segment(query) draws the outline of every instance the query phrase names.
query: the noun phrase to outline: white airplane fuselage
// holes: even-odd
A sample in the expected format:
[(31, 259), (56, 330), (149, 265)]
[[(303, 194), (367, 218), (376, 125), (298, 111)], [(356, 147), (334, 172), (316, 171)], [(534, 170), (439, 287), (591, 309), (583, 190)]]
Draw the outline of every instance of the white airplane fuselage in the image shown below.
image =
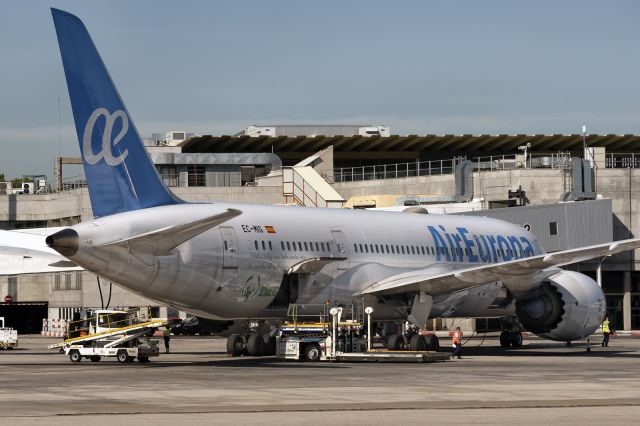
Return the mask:
[[(537, 255), (543, 252), (536, 237), (521, 227), (489, 218), (355, 210), (215, 203), (163, 206), (109, 216), (73, 226), (81, 241), (77, 252), (70, 259), (87, 269), (146, 297), (213, 319), (262, 318), (281, 318), (287, 311), (276, 309), (272, 304), (289, 269), (305, 260), (334, 258), (312, 271), (298, 274), (297, 296), (289, 302), (306, 303), (353, 303), (357, 292), (383, 277), (413, 270), (429, 268), (445, 271)], [(180, 245), (168, 255), (157, 256), (139, 253), (131, 246), (101, 244), (182, 222), (187, 223), (208, 215), (214, 215), (228, 209), (239, 209), (242, 214)], [(433, 294), (434, 304), (431, 316), (482, 316), (512, 314), (513, 306), (505, 307), (506, 312), (487, 312), (502, 286), (492, 283), (453, 294)], [(380, 302), (377, 297), (370, 297), (368, 303), (376, 306), (376, 317), (380, 319), (406, 318), (406, 303)]]

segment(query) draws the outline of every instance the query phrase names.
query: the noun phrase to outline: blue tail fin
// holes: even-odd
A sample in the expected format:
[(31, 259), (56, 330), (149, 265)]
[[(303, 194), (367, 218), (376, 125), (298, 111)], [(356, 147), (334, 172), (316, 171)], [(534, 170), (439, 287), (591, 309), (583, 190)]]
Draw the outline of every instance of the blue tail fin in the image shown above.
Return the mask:
[(72, 14), (51, 8), (57, 34), (86, 177), (94, 216), (98, 217), (156, 206), (181, 203), (179, 199), (172, 194), (160, 178), (129, 115), (91, 38), (81, 20)]

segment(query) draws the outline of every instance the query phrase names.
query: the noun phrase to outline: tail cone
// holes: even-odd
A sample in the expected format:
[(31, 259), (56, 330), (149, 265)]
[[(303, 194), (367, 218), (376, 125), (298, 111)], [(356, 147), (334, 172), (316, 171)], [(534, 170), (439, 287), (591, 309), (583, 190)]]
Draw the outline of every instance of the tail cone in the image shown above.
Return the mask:
[(76, 254), (79, 246), (79, 237), (77, 232), (72, 229), (68, 228), (62, 230), (47, 237), (45, 241), (47, 246), (55, 250), (65, 257), (70, 257)]

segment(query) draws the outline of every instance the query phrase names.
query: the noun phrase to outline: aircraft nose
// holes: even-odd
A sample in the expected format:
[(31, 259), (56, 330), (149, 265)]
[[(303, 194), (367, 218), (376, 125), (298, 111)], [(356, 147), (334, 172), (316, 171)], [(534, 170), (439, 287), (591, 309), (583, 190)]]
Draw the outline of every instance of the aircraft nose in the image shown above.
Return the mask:
[(77, 232), (73, 229), (67, 228), (48, 236), (45, 241), (47, 246), (55, 250), (66, 257), (71, 257), (77, 253), (79, 245), (79, 237)]

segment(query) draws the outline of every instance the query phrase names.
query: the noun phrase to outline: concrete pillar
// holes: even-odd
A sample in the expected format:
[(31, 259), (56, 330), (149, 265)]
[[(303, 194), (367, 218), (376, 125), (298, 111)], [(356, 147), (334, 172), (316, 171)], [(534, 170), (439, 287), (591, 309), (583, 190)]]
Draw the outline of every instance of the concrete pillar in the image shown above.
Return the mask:
[(162, 318), (167, 318), (168, 314), (168, 309), (166, 306), (163, 306), (159, 307), (159, 317)]
[(593, 159), (596, 167), (600, 169), (604, 169), (606, 166), (606, 148), (604, 147), (592, 147), (593, 151)]
[(623, 289), (624, 294), (623, 297), (623, 320), (624, 330), (631, 330), (632, 326), (631, 321), (631, 272), (624, 272)]
[(56, 192), (60, 192), (62, 189), (62, 158), (60, 157), (56, 157), (54, 167), (54, 171), (56, 183)]

